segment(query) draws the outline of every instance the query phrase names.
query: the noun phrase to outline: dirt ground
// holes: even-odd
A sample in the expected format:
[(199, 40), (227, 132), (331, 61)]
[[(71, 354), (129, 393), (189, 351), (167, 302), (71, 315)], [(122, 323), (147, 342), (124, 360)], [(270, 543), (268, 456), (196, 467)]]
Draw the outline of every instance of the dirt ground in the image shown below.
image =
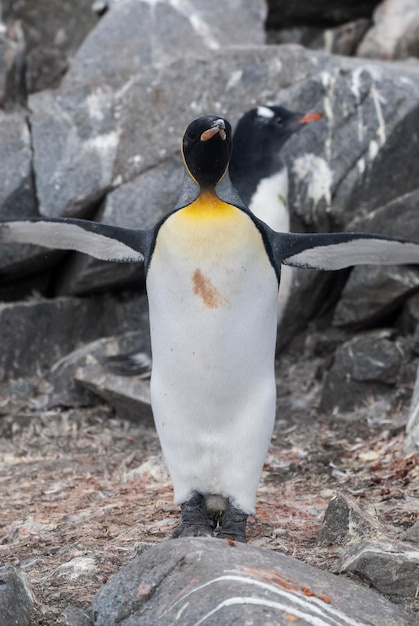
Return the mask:
[[(0, 407), (0, 562), (17, 565), (28, 578), (36, 598), (33, 625), (51, 626), (67, 605), (82, 607), (89, 615), (92, 596), (109, 577), (140, 551), (143, 542), (157, 543), (169, 537), (178, 520), (178, 508), (172, 504), (172, 489), (161, 461), (159, 443), (154, 430), (119, 420), (107, 405), (81, 410), (36, 410), (36, 398), (30, 404), (12, 398), (4, 401)], [(320, 415), (317, 409), (319, 398), (318, 363), (314, 360), (299, 360), (295, 354), (282, 356), (277, 371), (281, 373), (278, 389), (278, 420), (259, 490), (256, 515), (248, 521), (249, 544), (282, 552), (322, 568), (332, 567), (342, 549), (316, 546), (316, 535), (329, 500), (339, 489), (353, 495), (362, 508), (378, 518), (390, 536), (398, 537), (419, 518), (419, 455), (403, 453), (403, 428), (408, 406), (408, 393), (402, 403), (372, 400), (354, 414), (337, 417)], [(94, 557), (94, 569), (87, 575), (72, 575), (63, 565), (76, 557)]]

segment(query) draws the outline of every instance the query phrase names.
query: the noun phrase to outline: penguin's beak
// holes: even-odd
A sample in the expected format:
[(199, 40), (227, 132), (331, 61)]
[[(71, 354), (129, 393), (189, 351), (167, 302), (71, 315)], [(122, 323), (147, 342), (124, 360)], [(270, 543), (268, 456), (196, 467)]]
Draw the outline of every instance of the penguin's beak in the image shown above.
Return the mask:
[(308, 113), (297, 119), (296, 122), (300, 124), (305, 124), (317, 121), (323, 118), (323, 114), (321, 113)]
[(226, 139), (225, 124), (223, 119), (219, 119), (214, 122), (212, 126), (201, 134), (200, 139), (202, 141), (207, 141), (218, 133), (223, 141)]

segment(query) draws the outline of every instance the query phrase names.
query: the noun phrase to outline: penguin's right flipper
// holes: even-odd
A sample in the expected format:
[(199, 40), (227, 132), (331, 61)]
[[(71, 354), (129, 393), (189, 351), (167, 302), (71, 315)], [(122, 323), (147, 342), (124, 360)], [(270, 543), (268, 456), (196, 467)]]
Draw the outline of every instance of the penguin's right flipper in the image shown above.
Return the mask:
[(361, 264), (383, 265), (398, 264), (419, 264), (419, 243), (378, 235), (362, 233), (301, 234), (287, 233), (277, 233), (270, 231), (274, 261), (297, 267), (322, 270), (337, 270)]
[(132, 262), (143, 260), (150, 244), (151, 231), (134, 230), (107, 225), (87, 220), (67, 218), (34, 218), (30, 219), (15, 220), (0, 222), (0, 243), (18, 243), (38, 245), (54, 249), (71, 250), (81, 252), (102, 260)]

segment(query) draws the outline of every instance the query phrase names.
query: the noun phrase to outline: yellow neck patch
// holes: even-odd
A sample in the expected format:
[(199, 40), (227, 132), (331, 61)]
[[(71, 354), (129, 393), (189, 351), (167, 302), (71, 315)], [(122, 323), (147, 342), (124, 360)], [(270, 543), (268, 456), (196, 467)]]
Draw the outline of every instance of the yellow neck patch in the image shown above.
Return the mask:
[(181, 210), (182, 212), (182, 216), (192, 220), (214, 220), (214, 218), (230, 218), (237, 213), (238, 209), (235, 207), (220, 200), (213, 192), (205, 191), (199, 195), (197, 199), (189, 205)]

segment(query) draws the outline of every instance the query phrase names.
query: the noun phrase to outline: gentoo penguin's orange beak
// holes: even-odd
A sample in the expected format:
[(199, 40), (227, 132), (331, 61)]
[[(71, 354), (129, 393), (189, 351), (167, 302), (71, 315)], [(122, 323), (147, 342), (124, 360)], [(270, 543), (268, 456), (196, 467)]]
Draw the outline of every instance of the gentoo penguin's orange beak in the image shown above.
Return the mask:
[(304, 124), (310, 123), (316, 121), (317, 121), (323, 118), (323, 114), (321, 113), (308, 113), (297, 120), (296, 119), (297, 123)]

